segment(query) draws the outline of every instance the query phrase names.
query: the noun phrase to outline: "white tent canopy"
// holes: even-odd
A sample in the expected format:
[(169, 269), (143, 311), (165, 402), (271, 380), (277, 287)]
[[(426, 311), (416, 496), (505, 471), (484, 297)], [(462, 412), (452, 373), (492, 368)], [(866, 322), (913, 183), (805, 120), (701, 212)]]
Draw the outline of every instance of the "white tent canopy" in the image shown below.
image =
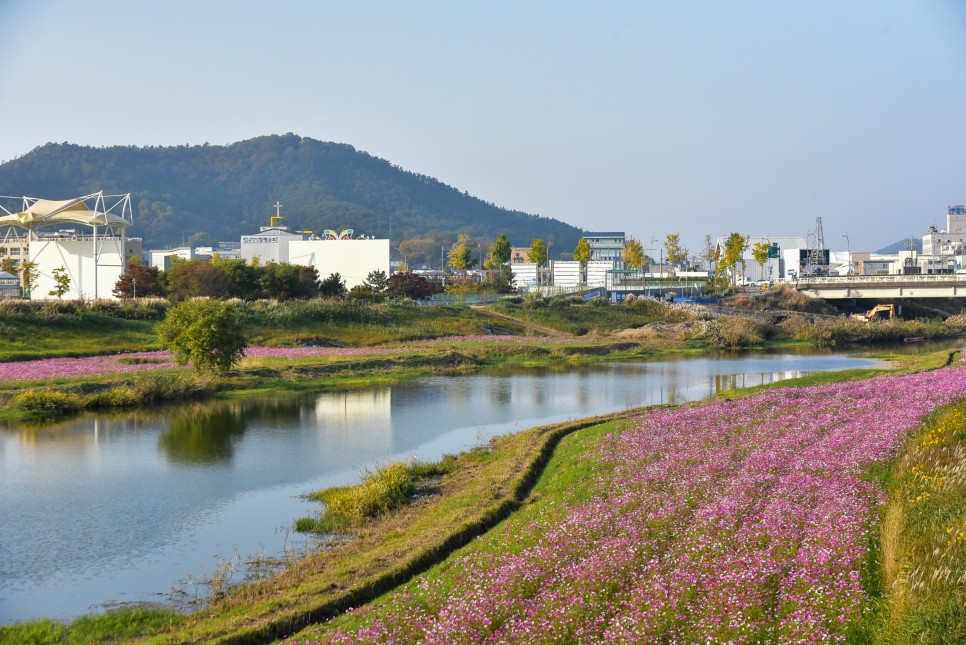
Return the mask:
[(15, 226), (31, 229), (68, 224), (79, 224), (94, 227), (126, 228), (133, 225), (133, 216), (130, 203), (130, 194), (105, 196), (101, 191), (94, 194), (67, 200), (58, 201), (31, 197), (0, 197), (8, 200), (15, 199), (23, 202), (20, 211), (12, 210), (0, 205), (0, 226)]

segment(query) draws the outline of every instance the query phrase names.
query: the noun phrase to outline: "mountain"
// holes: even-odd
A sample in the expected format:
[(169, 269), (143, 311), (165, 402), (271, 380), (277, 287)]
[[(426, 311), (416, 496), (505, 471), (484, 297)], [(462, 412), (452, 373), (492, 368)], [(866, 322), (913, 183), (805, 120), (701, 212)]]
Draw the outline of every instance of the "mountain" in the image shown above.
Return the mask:
[(583, 231), (558, 220), (501, 208), (431, 178), (408, 171), (347, 145), (319, 141), (290, 134), (260, 137), (224, 146), (129, 147), (125, 146), (95, 148), (64, 143), (44, 145), (19, 158), (0, 164), (0, 194), (65, 199), (103, 190), (105, 194), (131, 193), (135, 221), (129, 235), (144, 238), (145, 249), (221, 241), (234, 241), (269, 224), (276, 200), (282, 203), (283, 224), (297, 230), (354, 229), (356, 235), (388, 237), (408, 255), (409, 263), (438, 261), (441, 245), (448, 249), (459, 233), (466, 233), (484, 245), (504, 232), (514, 246), (529, 246), (532, 240), (540, 237), (562, 251), (574, 248)]
[(900, 251), (909, 249), (912, 245), (912, 249), (920, 253), (922, 252), (922, 238), (908, 238), (903, 240), (898, 241), (879, 250), (875, 253), (884, 254), (895, 254)]

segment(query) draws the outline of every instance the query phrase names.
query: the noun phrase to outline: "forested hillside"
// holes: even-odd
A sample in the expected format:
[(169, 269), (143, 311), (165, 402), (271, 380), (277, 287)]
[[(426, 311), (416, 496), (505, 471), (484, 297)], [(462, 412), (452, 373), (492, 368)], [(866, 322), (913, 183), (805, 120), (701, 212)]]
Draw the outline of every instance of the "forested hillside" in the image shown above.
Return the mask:
[(67, 144), (46, 144), (19, 158), (0, 165), (0, 194), (63, 199), (99, 191), (131, 194), (136, 222), (130, 235), (143, 237), (147, 248), (161, 248), (186, 242), (237, 241), (241, 235), (258, 232), (258, 226), (267, 225), (276, 199), (282, 203), (283, 224), (298, 230), (353, 229), (357, 235), (389, 236), (391, 223), (393, 246), (400, 246), (410, 263), (439, 261), (440, 247), (455, 242), (458, 233), (466, 233), (479, 242), (487, 244), (503, 231), (514, 246), (528, 246), (535, 237), (553, 242), (553, 248), (568, 251), (574, 247), (582, 231), (557, 220), (503, 209), (428, 177), (409, 172), (345, 144), (328, 143), (288, 134), (261, 137), (224, 146), (131, 147), (127, 146), (96, 148)]

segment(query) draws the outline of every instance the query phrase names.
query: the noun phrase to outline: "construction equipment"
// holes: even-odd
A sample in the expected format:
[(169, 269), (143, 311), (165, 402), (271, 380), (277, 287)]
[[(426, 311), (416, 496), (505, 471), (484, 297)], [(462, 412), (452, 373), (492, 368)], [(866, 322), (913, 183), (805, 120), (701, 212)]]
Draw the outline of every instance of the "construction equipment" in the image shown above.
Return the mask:
[(863, 314), (852, 314), (852, 318), (864, 321), (865, 322), (870, 322), (879, 319), (879, 314), (881, 313), (888, 312), (888, 319), (893, 320), (895, 317), (895, 304), (878, 304), (874, 307)]

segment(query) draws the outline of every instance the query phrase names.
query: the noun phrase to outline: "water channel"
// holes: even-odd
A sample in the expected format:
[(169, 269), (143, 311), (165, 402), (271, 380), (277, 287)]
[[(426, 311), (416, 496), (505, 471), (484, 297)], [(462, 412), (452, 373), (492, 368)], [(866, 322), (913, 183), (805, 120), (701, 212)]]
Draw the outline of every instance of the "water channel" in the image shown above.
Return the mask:
[(638, 406), (700, 399), (725, 389), (769, 383), (814, 372), (872, 365), (875, 361), (830, 353), (799, 355), (782, 353), (733, 355), (536, 370), (497, 371), (464, 376), (433, 377), (364, 390), (188, 405), (122, 415), (92, 414), (41, 428), (0, 428), (0, 624), (41, 617), (68, 618), (130, 603), (165, 602), (173, 591), (190, 594), (204, 593), (188, 582), (213, 574), (224, 562), (259, 554), (272, 555), (304, 544), (290, 528), (295, 518), (315, 512), (316, 506), (299, 498), (309, 490), (356, 482), (364, 468), (396, 459), (432, 460), (482, 444), (491, 437), (550, 422), (580, 418)]

